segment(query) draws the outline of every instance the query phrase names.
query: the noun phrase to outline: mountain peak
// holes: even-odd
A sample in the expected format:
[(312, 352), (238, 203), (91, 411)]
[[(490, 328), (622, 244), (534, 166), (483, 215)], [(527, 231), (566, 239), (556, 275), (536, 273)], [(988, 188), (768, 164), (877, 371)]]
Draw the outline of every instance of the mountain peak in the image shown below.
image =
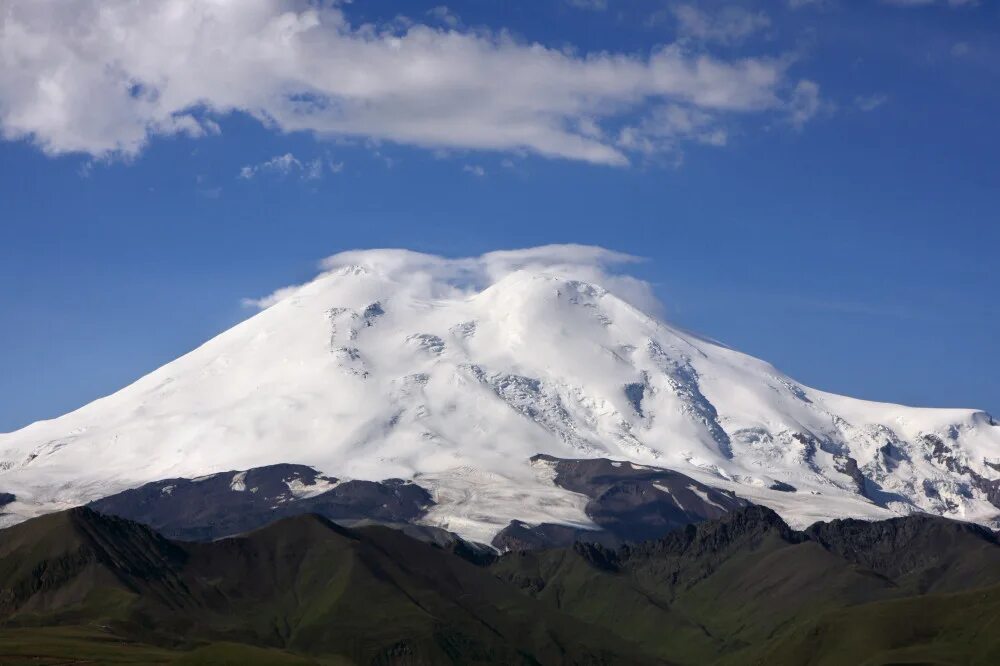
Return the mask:
[(393, 478), (418, 480), (435, 498), (427, 522), (487, 544), (512, 521), (591, 527), (581, 496), (557, 485), (530, 459), (540, 453), (564, 459), (603, 458), (675, 470), (703, 484), (773, 508), (795, 527), (837, 517), (881, 518), (921, 511), (993, 525), (1000, 514), (1000, 428), (982, 411), (920, 409), (855, 400), (805, 387), (765, 362), (671, 327), (634, 304), (643, 302), (641, 287), (606, 271), (601, 263), (624, 260), (574, 246), (450, 260), (398, 250), (339, 254), (326, 263), (327, 272), (307, 285), (281, 290), (257, 303), (272, 306), (120, 391), (69, 414), (0, 437), (0, 493), (12, 497), (0, 522), (10, 522), (75, 503), (84, 503), (149, 482), (287, 463), (307, 466), (330, 478), (376, 481)]

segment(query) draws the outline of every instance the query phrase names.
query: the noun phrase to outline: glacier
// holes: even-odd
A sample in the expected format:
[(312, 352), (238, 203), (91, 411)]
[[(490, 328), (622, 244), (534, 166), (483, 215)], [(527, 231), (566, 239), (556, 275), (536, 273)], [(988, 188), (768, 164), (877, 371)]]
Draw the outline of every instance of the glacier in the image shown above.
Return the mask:
[(0, 435), (0, 490), (17, 498), (3, 508), (0, 525), (80, 504), (151, 481), (283, 463), (307, 465), (339, 479), (411, 479), (432, 492), (436, 503), (423, 521), (485, 543), (512, 521), (592, 526), (583, 509), (587, 498), (556, 486), (546, 468), (530, 462), (537, 453), (566, 458), (603, 458), (668, 468), (775, 510), (794, 527), (838, 517), (880, 518), (923, 511), (1000, 528), (1000, 425), (985, 412), (969, 409), (927, 409), (853, 399), (804, 386), (767, 363), (667, 323), (660, 316), (649, 285), (614, 268), (629, 257), (586, 246), (551, 246), (455, 259), (398, 250), (353, 251), (330, 257), (318, 278), (259, 300), (262, 311), (123, 389), (68, 414)]

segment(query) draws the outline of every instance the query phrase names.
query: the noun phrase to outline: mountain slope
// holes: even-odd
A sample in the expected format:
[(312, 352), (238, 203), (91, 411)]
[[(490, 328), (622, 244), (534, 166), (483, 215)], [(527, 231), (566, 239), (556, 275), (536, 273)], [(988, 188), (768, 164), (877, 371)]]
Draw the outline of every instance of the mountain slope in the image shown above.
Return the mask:
[(739, 653), (719, 663), (738, 665), (797, 664), (805, 666), (838, 666), (842, 664), (861, 664), (868, 666), (899, 664), (928, 664), (986, 666), (1000, 662), (1000, 586), (969, 592), (915, 597), (832, 610), (800, 624), (790, 631), (750, 651)]
[(435, 503), (422, 520), (486, 544), (513, 521), (593, 529), (585, 496), (554, 484), (550, 468), (530, 463), (538, 453), (563, 458), (608, 458), (674, 469), (703, 483), (772, 507), (797, 527), (836, 517), (876, 518), (922, 511), (995, 525), (1000, 503), (1000, 426), (985, 412), (910, 408), (850, 399), (803, 386), (766, 363), (667, 325), (616, 294), (631, 296), (636, 281), (601, 274), (593, 265), (599, 252), (539, 249), (530, 263), (498, 254), (452, 261), (399, 251), (360, 252), (332, 258), (329, 271), (306, 285), (282, 291), (262, 312), (122, 390), (64, 416), (0, 436), (0, 490), (17, 498), (4, 507), (6, 522), (93, 500), (151, 481), (282, 463), (307, 465), (339, 480), (411, 479), (430, 491)]
[[(307, 466), (280, 464), (246, 470), (222, 472), (193, 479), (175, 478), (156, 481), (91, 502), (87, 505), (97, 511), (146, 524), (169, 538), (196, 541), (210, 541), (255, 529), (282, 517), (313, 513), (342, 524), (379, 524), (399, 527), (411, 535), (462, 552), (474, 559), (495, 555), (487, 545), (472, 544), (441, 528), (421, 524), (435, 504), (429, 493), (417, 483), (393, 479), (381, 481), (345, 481), (322, 475)], [(589, 498), (583, 509), (596, 528), (577, 528), (553, 523), (529, 524), (515, 520), (495, 536), (492, 545), (499, 550), (567, 546), (578, 540), (613, 545), (660, 537), (676, 528), (708, 520), (748, 504), (730, 492), (714, 489), (675, 471), (598, 458), (569, 460), (537, 455), (531, 461), (534, 466), (551, 471), (554, 485)]]
[(348, 530), (312, 514), (285, 519), (243, 536), (205, 544), (168, 541), (142, 525), (79, 508), (38, 518), (0, 532), (0, 638), (11, 629), (100, 628), (121, 641), (137, 641), (162, 648), (188, 650), (209, 645), (241, 644), (321, 657), (338, 656), (352, 663), (525, 663), (568, 664), (653, 663), (607, 630), (588, 626), (519, 593), (485, 570), (443, 550), (382, 526)]
[(148, 525), (170, 538), (193, 541), (218, 539), (259, 528), (279, 518), (308, 513), (314, 513), (336, 521), (367, 519), (393, 523), (408, 523), (424, 514), (432, 501), (427, 491), (414, 484), (395, 479), (380, 482), (362, 481), (345, 481), (321, 475), (311, 468), (298, 465), (273, 465), (267, 467), (209, 475), (195, 479), (174, 478), (154, 482), (94, 501), (88, 505), (101, 513), (122, 517)]
[(5, 663), (97, 663), (560, 664), (993, 663), (1000, 649), (996, 610), (1000, 593), (1000, 544), (991, 532), (965, 523), (918, 516), (862, 524), (844, 520), (795, 531), (770, 509), (751, 505), (652, 541), (610, 549), (586, 542), (560, 549), (511, 552), (479, 567), (443, 549), (382, 526), (346, 529), (313, 514), (286, 518), (241, 536), (205, 543), (173, 542), (138, 524), (82, 508), (41, 516), (0, 532), (0, 659)]
[[(954, 608), (954, 595), (976, 589), (990, 602), (976, 605), (988, 609), (996, 602), (991, 588), (1000, 582), (1000, 547), (992, 533), (958, 522), (916, 516), (866, 524), (873, 538), (859, 538), (857, 525), (840, 522), (816, 525), (804, 532), (793, 531), (771, 510), (754, 506), (732, 512), (722, 518), (674, 532), (661, 539), (614, 550), (578, 543), (574, 548), (504, 554), (491, 568), (498, 576), (536, 598), (589, 623), (604, 626), (658, 656), (680, 663), (813, 663), (861, 663), (846, 656), (898, 647), (917, 647), (925, 643), (980, 654), (997, 651), (1000, 635), (988, 632), (994, 618), (977, 618), (960, 633), (954, 617), (933, 615), (936, 608)], [(848, 634), (866, 636), (841, 653), (833, 627)], [(879, 642), (863, 624), (874, 617), (887, 633)], [(906, 625), (921, 603), (926, 611), (916, 632)], [(883, 555), (892, 549), (900, 566), (889, 566)], [(975, 577), (951, 575), (950, 570), (978, 572)], [(973, 645), (958, 645), (961, 636), (975, 637)], [(885, 615), (893, 609), (907, 611), (896, 617)], [(916, 586), (913, 581), (933, 581), (932, 585)], [(938, 640), (936, 631), (952, 634)]]

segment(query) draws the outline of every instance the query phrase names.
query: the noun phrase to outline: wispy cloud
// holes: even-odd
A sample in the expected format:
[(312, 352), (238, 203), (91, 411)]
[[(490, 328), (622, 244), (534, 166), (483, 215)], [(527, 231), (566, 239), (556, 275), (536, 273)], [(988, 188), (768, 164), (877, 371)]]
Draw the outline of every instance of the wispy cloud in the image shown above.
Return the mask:
[(862, 111), (867, 112), (873, 111), (885, 104), (888, 100), (888, 96), (880, 93), (875, 93), (875, 94), (855, 96), (854, 102), (855, 106)]
[[(439, 27), (407, 21), (355, 25), (341, 3), (244, 0), (237, 2), (195, 2), (179, 0), (4, 0), (0, 31), (0, 133), (7, 139), (30, 139), (48, 154), (83, 153), (102, 158), (137, 156), (154, 136), (179, 135), (199, 136), (220, 131), (218, 121), (230, 113), (244, 113), (281, 132), (308, 131), (325, 138), (354, 137), (438, 149), (507, 151), (612, 165), (627, 165), (631, 153), (615, 141), (620, 129), (653, 108), (672, 103), (715, 115), (757, 117), (765, 127), (770, 118), (801, 106), (801, 83), (789, 74), (793, 59), (781, 55), (721, 58), (678, 42), (644, 54), (621, 52), (584, 53), (520, 41), (506, 32), (451, 27), (450, 12), (432, 10)], [(712, 30), (746, 30), (731, 26)]]
[(605, 11), (608, 7), (608, 0), (566, 0), (567, 4), (575, 8), (594, 11)]
[(427, 15), (431, 18), (445, 25), (450, 28), (457, 28), (461, 25), (461, 21), (458, 16), (447, 7), (448, 6), (437, 6), (427, 11)]
[(783, 295), (788, 306), (797, 309), (823, 313), (862, 316), (891, 318), (907, 320), (920, 318), (922, 315), (910, 308), (900, 304), (890, 303), (878, 303), (862, 301), (811, 298)]
[(796, 127), (800, 128), (820, 111), (822, 104), (820, 97), (818, 84), (808, 80), (801, 80), (793, 91), (791, 102), (789, 106), (789, 121)]
[(881, 0), (884, 4), (902, 7), (915, 7), (933, 5), (937, 4), (944, 5), (948, 5), (954, 7), (966, 7), (979, 5), (979, 0)]
[(960, 58), (966, 56), (970, 53), (971, 49), (967, 42), (957, 42), (952, 46), (951, 51), (952, 56)]
[[(909, 8), (930, 6), (934, 5), (949, 6), (954, 8), (965, 7), (972, 7), (980, 5), (982, 0), (879, 0), (880, 4), (904, 8)], [(805, 7), (816, 7), (825, 8), (838, 4), (838, 0), (787, 0), (788, 6), (793, 9), (797, 9)]]
[(333, 173), (340, 173), (344, 166), (342, 162), (328, 162), (321, 158), (317, 158), (303, 162), (290, 153), (285, 153), (257, 164), (243, 166), (239, 173), (239, 178), (249, 180), (263, 174), (285, 176), (296, 174), (304, 180), (317, 180), (323, 178), (326, 167)]
[(204, 174), (200, 174), (195, 177), (197, 193), (201, 196), (210, 199), (218, 199), (222, 194), (222, 187), (213, 184), (211, 178)]
[(759, 10), (754, 11), (738, 6), (727, 6), (713, 12), (700, 8), (693, 4), (677, 4), (670, 7), (668, 11), (676, 21), (678, 34), (683, 38), (706, 42), (713, 42), (725, 44), (735, 44), (745, 40), (754, 34), (766, 29), (771, 26), (771, 20), (767, 14)]
[(471, 174), (477, 177), (482, 177), (486, 176), (486, 171), (484, 167), (476, 165), (467, 164), (463, 166), (463, 172)]
[(719, 147), (726, 145), (728, 138), (728, 132), (715, 115), (701, 110), (674, 104), (662, 106), (653, 110), (636, 124), (624, 127), (619, 133), (616, 143), (624, 149), (650, 156), (661, 156), (667, 158), (674, 166), (679, 166), (683, 160), (682, 144), (692, 142)]

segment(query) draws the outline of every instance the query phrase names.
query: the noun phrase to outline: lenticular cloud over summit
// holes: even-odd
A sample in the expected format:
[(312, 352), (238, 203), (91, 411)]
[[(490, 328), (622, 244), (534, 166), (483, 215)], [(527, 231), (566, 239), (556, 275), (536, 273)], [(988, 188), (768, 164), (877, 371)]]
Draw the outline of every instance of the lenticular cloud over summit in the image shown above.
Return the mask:
[(434, 501), (420, 520), (486, 544), (513, 521), (592, 528), (586, 497), (556, 484), (549, 460), (602, 458), (675, 470), (703, 485), (772, 507), (795, 526), (846, 515), (874, 518), (923, 511), (995, 525), (1000, 511), (1000, 427), (990, 415), (976, 410), (914, 408), (856, 400), (806, 387), (766, 363), (664, 323), (650, 285), (621, 271), (638, 260), (610, 250), (578, 245), (555, 245), (454, 259), (402, 250), (350, 251), (325, 259), (319, 277), (254, 301), (263, 311), (116, 393), (59, 418), (0, 436), (0, 490), (17, 498), (6, 506), (6, 522), (95, 499), (152, 481), (230, 472), (243, 493), (238, 471), (281, 463), (305, 465), (338, 480), (403, 480), (427, 489)]
[[(573, 244), (556, 244), (523, 249), (494, 251), (475, 257), (452, 258), (400, 249), (382, 249), (345, 251), (323, 259), (319, 265), (327, 274), (359, 269), (372, 272), (394, 282), (414, 296), (426, 298), (457, 298), (468, 297), (517, 271), (528, 271), (601, 284), (616, 295), (642, 309), (661, 312), (662, 306), (648, 283), (613, 269), (643, 261), (639, 257), (599, 247)], [(295, 293), (301, 285), (282, 288), (260, 299), (247, 299), (246, 304), (266, 308)]]

